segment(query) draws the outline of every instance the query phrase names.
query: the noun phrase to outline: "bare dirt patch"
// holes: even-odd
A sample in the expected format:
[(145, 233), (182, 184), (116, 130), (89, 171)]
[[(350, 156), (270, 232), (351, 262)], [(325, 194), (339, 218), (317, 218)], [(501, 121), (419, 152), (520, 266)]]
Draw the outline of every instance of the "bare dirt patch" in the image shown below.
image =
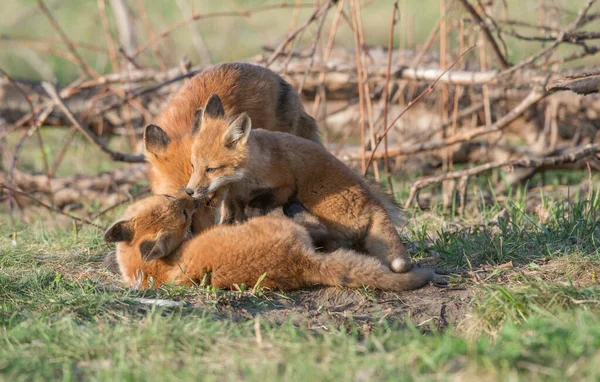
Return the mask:
[[(262, 320), (274, 324), (281, 324), (290, 320), (296, 325), (313, 329), (326, 329), (332, 325), (350, 327), (351, 322), (366, 331), (374, 324), (381, 323), (385, 320), (389, 323), (411, 323), (420, 327), (442, 329), (449, 325), (454, 326), (465, 317), (473, 292), (472, 287), (466, 286), (441, 288), (430, 285), (417, 290), (405, 292), (390, 292), (362, 289), (353, 289), (338, 287), (320, 287), (289, 292), (273, 291), (263, 291), (259, 296), (250, 292), (220, 291), (216, 294), (212, 293), (199, 293), (181, 298), (192, 308), (204, 310), (220, 319), (242, 322), (255, 319), (258, 315)], [(98, 272), (95, 278), (105, 286), (115, 287), (119, 285), (118, 278), (107, 271), (107, 262), (94, 265)], [(70, 277), (80, 278), (73, 273)], [(90, 276), (88, 268), (86, 276)]]

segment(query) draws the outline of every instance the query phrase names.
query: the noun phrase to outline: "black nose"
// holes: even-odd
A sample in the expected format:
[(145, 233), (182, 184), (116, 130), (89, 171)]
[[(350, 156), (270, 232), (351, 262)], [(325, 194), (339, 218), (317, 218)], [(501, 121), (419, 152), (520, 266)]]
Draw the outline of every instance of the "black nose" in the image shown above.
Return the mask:
[(185, 188), (184, 191), (187, 195), (192, 196), (194, 194), (194, 190), (193, 190), (189, 188)]

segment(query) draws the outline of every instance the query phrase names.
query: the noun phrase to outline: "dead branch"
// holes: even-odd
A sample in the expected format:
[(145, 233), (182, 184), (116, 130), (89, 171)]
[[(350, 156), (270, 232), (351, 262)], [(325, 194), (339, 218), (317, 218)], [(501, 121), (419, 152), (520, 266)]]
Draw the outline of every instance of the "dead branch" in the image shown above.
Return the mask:
[[(195, 13), (188, 19), (179, 22), (164, 30), (157, 34), (147, 42), (137, 47), (137, 48), (131, 55), (132, 58), (136, 58), (140, 53), (144, 51), (158, 40), (165, 37), (174, 31), (192, 22), (203, 19), (222, 17), (247, 17), (252, 14), (275, 9), (294, 7), (296, 5), (283, 2), (278, 4), (267, 5), (250, 9), (244, 11), (224, 12), (217, 12), (201, 14)], [(305, 4), (304, 3), (299, 5), (301, 7), (314, 7), (314, 4), (309, 3)]]
[(110, 155), (113, 160), (132, 163), (144, 162), (144, 155), (134, 155), (117, 152), (111, 149), (84, 125), (80, 122), (77, 119), (65, 104), (54, 86), (48, 82), (43, 82), (42, 86), (44, 89), (53, 100), (56, 105), (60, 107), (73, 126), (77, 127), (80, 132), (93, 144), (102, 151)]
[(481, 27), (483, 32), (491, 47), (502, 70), (510, 67), (510, 65), (504, 56), (501, 52), (498, 46), (487, 25), (479, 14), (471, 4), (466, 0), (459, 0), (463, 6), (471, 15), (475, 20), (477, 24)]
[[(413, 100), (409, 102), (405, 109), (398, 115), (384, 131), (382, 135), (378, 138), (375, 146), (373, 147), (370, 158), (367, 165), (367, 169), (372, 161), (377, 150), (378, 146), (384, 137), (388, 134), (390, 130), (394, 125), (405, 113), (407, 111), (424, 96), (432, 92), (434, 87), (437, 83), (448, 71), (452, 69), (457, 62), (467, 53), (475, 46), (471, 46), (456, 59), (448, 68), (448, 69), (441, 73), (439, 77), (424, 91), (420, 94)], [(387, 155), (390, 155), (389, 151)]]
[(26, 198), (31, 200), (37, 204), (51, 211), (67, 217), (73, 220), (83, 224), (87, 224), (103, 230), (106, 228), (99, 225), (87, 219), (82, 217), (78, 217), (63, 211), (57, 208), (55, 208), (45, 203), (29, 194), (9, 187), (9, 186), (0, 183), (0, 188), (7, 189), (9, 192), (18, 194)]
[(266, 62), (265, 66), (268, 67), (274, 62), (289, 44), (315, 20), (321, 12), (326, 12), (329, 8), (332, 3), (328, 0), (324, 6), (315, 10), (305, 22), (305, 23), (300, 26), (289, 33), (284, 40), (279, 45), (272, 54)]
[(600, 92), (600, 75), (585, 75), (580, 77), (560, 82), (547, 88), (547, 91), (551, 92), (568, 90), (573, 92), (577, 94), (583, 95), (592, 94)]
[(440, 183), (446, 180), (453, 179), (457, 179), (474, 176), (493, 169), (505, 167), (514, 168), (537, 168), (549, 166), (556, 166), (568, 163), (573, 163), (582, 159), (598, 154), (600, 151), (600, 144), (587, 145), (578, 150), (559, 156), (551, 156), (543, 158), (525, 158), (514, 160), (496, 162), (492, 162), (470, 168), (465, 170), (453, 171), (436, 176), (419, 179), (412, 184), (409, 196), (404, 207), (408, 209), (421, 189), (430, 185)]
[(547, 93), (534, 88), (525, 99), (508, 113), (490, 126), (482, 126), (472, 130), (438, 141), (426, 142), (408, 147), (402, 148), (395, 150), (390, 150), (389, 155), (392, 156), (406, 155), (435, 150), (463, 142), (469, 141), (480, 136), (500, 131), (506, 127), (530, 107), (548, 95)]

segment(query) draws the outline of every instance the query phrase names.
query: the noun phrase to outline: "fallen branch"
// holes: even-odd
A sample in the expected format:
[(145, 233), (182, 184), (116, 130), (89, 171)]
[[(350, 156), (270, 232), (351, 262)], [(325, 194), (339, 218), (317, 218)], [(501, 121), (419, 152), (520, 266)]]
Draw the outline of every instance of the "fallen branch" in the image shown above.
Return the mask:
[(573, 92), (577, 94), (584, 95), (592, 94), (600, 92), (600, 75), (586, 75), (579, 78), (563, 81), (548, 87), (547, 91), (551, 92), (568, 90)]
[(568, 163), (573, 163), (579, 160), (600, 153), (600, 144), (587, 145), (578, 150), (559, 156), (553, 156), (542, 158), (525, 158), (514, 160), (500, 161), (487, 163), (483, 165), (473, 167), (468, 169), (449, 172), (436, 176), (422, 178), (414, 182), (411, 187), (409, 196), (403, 207), (409, 208), (412, 203), (421, 189), (430, 185), (440, 183), (447, 180), (454, 179), (466, 178), (477, 175), (490, 170), (503, 167), (516, 168), (539, 168), (545, 166), (556, 166)]
[(512, 122), (526, 111), (530, 107), (546, 97), (548, 93), (534, 89), (529, 94), (522, 102), (505, 115), (490, 126), (482, 126), (472, 130), (441, 140), (423, 143), (411, 146), (389, 151), (390, 156), (408, 155), (418, 153), (435, 150), (459, 143), (468, 141), (474, 138), (503, 130)]

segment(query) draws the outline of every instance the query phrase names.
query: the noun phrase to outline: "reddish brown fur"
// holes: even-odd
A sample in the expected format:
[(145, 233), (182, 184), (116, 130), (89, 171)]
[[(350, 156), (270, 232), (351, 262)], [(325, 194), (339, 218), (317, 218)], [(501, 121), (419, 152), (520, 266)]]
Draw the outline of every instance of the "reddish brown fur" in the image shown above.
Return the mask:
[[(330, 237), (330, 249), (342, 247), (350, 248), (359, 247), (377, 258), (397, 272), (404, 272), (411, 269), (411, 262), (381, 198), (372, 191), (361, 176), (357, 175), (320, 145), (285, 133), (260, 130), (240, 129), (240, 126), (248, 126), (250, 122), (246, 115), (231, 123), (221, 118), (205, 118), (196, 136), (192, 151), (192, 160), (195, 167), (187, 187), (195, 191), (195, 197), (202, 197), (227, 187), (230, 208), (240, 201), (248, 203), (254, 190), (269, 189), (275, 194), (275, 205), (281, 205), (292, 197), (296, 198), (327, 227)], [(233, 137), (238, 138), (234, 145), (226, 145)], [(215, 168), (219, 170), (209, 173), (206, 168)], [(243, 216), (236, 216), (236, 220), (243, 220)]]
[[(183, 217), (183, 211), (194, 207), (196, 201), (183, 195), (177, 200), (162, 196), (154, 196), (138, 202), (126, 214), (126, 219), (116, 223), (105, 234), (106, 241), (117, 241), (117, 258), (124, 281), (128, 286), (148, 287), (150, 278), (154, 280), (155, 286), (171, 282), (188, 285), (199, 284), (210, 271), (210, 284), (220, 288), (231, 288), (236, 284), (254, 286), (265, 272), (266, 274), (261, 286), (288, 290), (317, 285), (358, 287), (364, 285), (380, 289), (400, 291), (418, 288), (435, 279), (436, 275), (431, 269), (415, 268), (410, 272), (399, 274), (391, 271), (375, 258), (368, 257), (349, 250), (338, 250), (327, 255), (315, 252), (311, 238), (305, 228), (284, 217), (268, 216), (258, 217), (238, 226), (215, 226), (190, 240), (184, 242), (178, 247), (191, 223)], [(168, 242), (165, 246), (172, 253), (156, 260), (144, 261), (145, 252), (143, 243), (158, 243), (166, 237)], [(132, 230), (131, 236), (123, 240), (123, 230)]]
[(306, 113), (297, 94), (290, 85), (275, 73), (263, 67), (242, 63), (226, 63), (210, 68), (187, 81), (156, 119), (156, 124), (161, 127), (171, 140), (166, 148), (152, 151), (146, 144), (146, 158), (150, 165), (150, 184), (154, 194), (169, 194), (186, 185), (192, 172), (189, 160), (192, 142), (190, 135), (196, 110), (204, 106), (211, 94), (218, 94), (221, 98), (227, 116), (234, 116), (246, 111), (251, 116), (255, 127), (270, 130), (287, 132), (319, 142), (318, 127), (313, 118)]

